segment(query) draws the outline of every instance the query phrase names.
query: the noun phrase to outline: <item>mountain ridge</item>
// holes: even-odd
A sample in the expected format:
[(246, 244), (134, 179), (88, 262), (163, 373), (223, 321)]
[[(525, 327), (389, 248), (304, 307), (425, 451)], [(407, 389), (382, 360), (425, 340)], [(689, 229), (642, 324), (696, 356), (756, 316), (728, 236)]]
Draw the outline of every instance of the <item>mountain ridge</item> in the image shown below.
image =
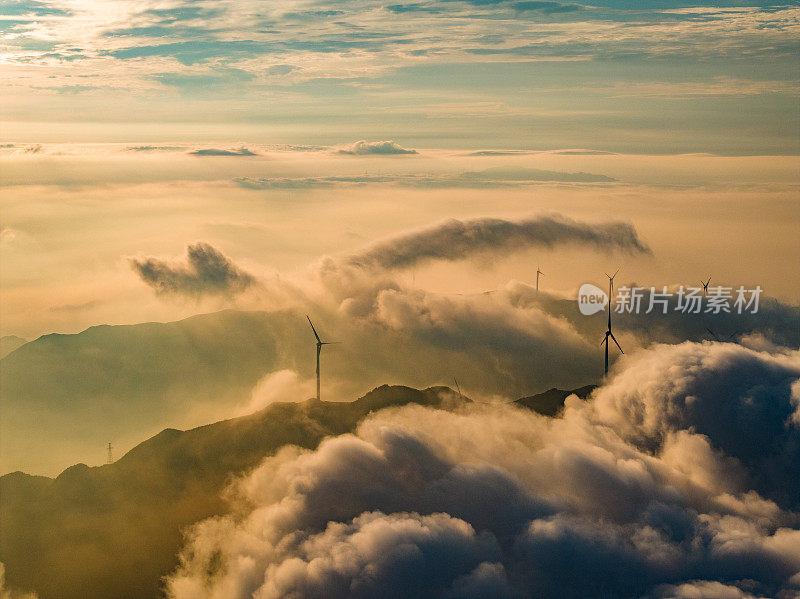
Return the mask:
[(585, 401), (598, 386), (594, 384), (590, 384), (571, 390), (567, 390), (559, 389), (554, 387), (540, 393), (515, 400), (514, 403), (518, 405), (532, 410), (545, 416), (556, 417), (563, 411), (566, 398), (574, 394)]
[(383, 385), (352, 402), (325, 402), (312, 399), (295, 403), (274, 403), (255, 413), (186, 430), (165, 429), (139, 444), (114, 463), (93, 467), (78, 463), (65, 469), (56, 477), (32, 476), (19, 471), (0, 476), (0, 530), (0, 561), (5, 564), (8, 584), (17, 588), (35, 590), (41, 599), (55, 597), (68, 599), (91, 596), (114, 597), (159, 597), (161, 578), (177, 566), (177, 553), (185, 526), (228, 510), (221, 493), (231, 479), (253, 468), (266, 456), (289, 444), (312, 450), (326, 437), (353, 431), (358, 422), (375, 410), (412, 403), (444, 407), (464, 400), (442, 386), (419, 390), (408, 387)]
[(14, 472), (0, 477), (0, 527), (5, 532), (0, 538), (0, 561), (5, 564), (8, 583), (18, 588), (35, 590), (41, 599), (53, 598), (76, 599), (89, 596), (150, 598), (159, 596), (161, 579), (177, 566), (177, 554), (185, 527), (203, 519), (226, 513), (229, 509), (221, 493), (233, 478), (246, 472), (286, 444), (314, 450), (324, 438), (353, 431), (361, 419), (378, 410), (412, 404), (451, 409), (472, 401), (448, 387), (436, 386), (420, 390), (400, 385), (381, 385), (352, 402), (303, 401), (274, 403), (255, 413), (183, 430), (167, 428), (142, 442), (111, 464), (93, 467), (75, 463), (53, 478)]
[(15, 335), (7, 335), (0, 338), (0, 360), (28, 342), (27, 340)]

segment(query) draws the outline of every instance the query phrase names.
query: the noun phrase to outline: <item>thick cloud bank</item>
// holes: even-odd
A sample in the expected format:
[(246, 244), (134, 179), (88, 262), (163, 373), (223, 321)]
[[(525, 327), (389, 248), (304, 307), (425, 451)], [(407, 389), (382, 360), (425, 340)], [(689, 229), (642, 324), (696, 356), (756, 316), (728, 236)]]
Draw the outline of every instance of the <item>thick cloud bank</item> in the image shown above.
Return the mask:
[(634, 227), (626, 223), (618, 222), (591, 224), (575, 221), (559, 215), (542, 216), (514, 221), (495, 218), (478, 218), (464, 221), (453, 219), (378, 242), (348, 257), (347, 262), (354, 266), (389, 269), (410, 267), (420, 262), (431, 260), (459, 260), (484, 252), (509, 252), (531, 247), (542, 247), (549, 248), (564, 244), (580, 244), (608, 250), (621, 250), (636, 253), (645, 253), (650, 251), (639, 238)]
[(249, 274), (238, 267), (226, 256), (209, 244), (198, 243), (188, 246), (186, 264), (172, 264), (155, 258), (131, 259), (130, 263), (133, 269), (145, 283), (152, 287), (160, 294), (170, 294), (197, 297), (205, 295), (235, 295), (244, 291), (255, 283), (255, 279)]
[(315, 452), (286, 446), (230, 489), (236, 515), (199, 522), (188, 533), (179, 569), (166, 581), (172, 598), (500, 597), (720, 597), (797, 597), (800, 590), (800, 505), (796, 490), (800, 449), (800, 353), (768, 354), (732, 345), (684, 343), (678, 346), (659, 346), (624, 359), (616, 375), (587, 402), (569, 398), (563, 419), (550, 419), (510, 406), (475, 406), (450, 412), (417, 406), (380, 411), (362, 423), (356, 434), (329, 438)]

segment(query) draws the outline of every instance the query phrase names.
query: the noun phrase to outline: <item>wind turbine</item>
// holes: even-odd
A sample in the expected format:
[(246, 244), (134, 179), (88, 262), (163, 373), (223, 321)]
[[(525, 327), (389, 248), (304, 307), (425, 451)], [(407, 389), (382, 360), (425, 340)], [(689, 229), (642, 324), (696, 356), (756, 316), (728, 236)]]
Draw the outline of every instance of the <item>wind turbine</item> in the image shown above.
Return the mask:
[(537, 263), (536, 282), (536, 291), (538, 296), (539, 288), (539, 279), (540, 275), (544, 277), (544, 274), (540, 269), (539, 265)]
[(704, 298), (707, 294), (708, 288), (708, 286), (710, 282), (711, 278), (710, 276), (706, 282), (700, 281), (703, 288), (703, 294)]
[(335, 344), (339, 342), (323, 342), (320, 338), (309, 316), (306, 315), (313, 332), (316, 339), (316, 397), (317, 401), (320, 401), (320, 357), (322, 346), (330, 344)]
[(605, 364), (604, 372), (607, 377), (609, 362), (609, 337), (612, 339), (619, 349), (622, 354), (625, 354), (612, 332), (611, 313), (611, 300), (613, 296), (613, 281), (619, 270), (619, 268), (614, 274), (610, 276), (606, 273), (606, 275), (609, 279), (608, 315), (608, 327), (604, 339), (601, 343), (601, 345), (605, 344)]

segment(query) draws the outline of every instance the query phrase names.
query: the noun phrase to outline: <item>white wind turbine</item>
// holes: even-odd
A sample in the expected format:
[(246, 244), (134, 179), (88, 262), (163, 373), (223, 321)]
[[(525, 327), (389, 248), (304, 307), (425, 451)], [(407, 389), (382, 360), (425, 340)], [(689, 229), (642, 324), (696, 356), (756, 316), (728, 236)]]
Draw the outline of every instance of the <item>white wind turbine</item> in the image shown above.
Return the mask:
[(320, 357), (322, 346), (330, 344), (336, 344), (340, 342), (325, 342), (321, 340), (309, 316), (306, 315), (316, 340), (316, 397), (317, 401), (320, 401)]
[(538, 296), (539, 288), (539, 279), (540, 275), (544, 277), (544, 274), (540, 269), (539, 265), (537, 263), (536, 282), (536, 291)]

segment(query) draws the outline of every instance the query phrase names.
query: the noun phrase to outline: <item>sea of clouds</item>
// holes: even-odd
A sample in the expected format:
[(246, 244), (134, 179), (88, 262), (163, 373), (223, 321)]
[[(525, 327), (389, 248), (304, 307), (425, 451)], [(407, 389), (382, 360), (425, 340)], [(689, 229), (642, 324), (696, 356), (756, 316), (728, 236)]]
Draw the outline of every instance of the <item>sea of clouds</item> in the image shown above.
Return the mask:
[(570, 397), (562, 418), (552, 419), (512, 406), (475, 404), (450, 411), (417, 406), (379, 411), (363, 422), (355, 433), (327, 439), (314, 452), (287, 446), (229, 487), (232, 514), (199, 522), (188, 531), (179, 569), (165, 581), (170, 598), (385, 597), (624, 597), (795, 598), (800, 596), (800, 356), (797, 351), (755, 351), (731, 343), (689, 343), (655, 346), (620, 361), (613, 377), (586, 402)]

